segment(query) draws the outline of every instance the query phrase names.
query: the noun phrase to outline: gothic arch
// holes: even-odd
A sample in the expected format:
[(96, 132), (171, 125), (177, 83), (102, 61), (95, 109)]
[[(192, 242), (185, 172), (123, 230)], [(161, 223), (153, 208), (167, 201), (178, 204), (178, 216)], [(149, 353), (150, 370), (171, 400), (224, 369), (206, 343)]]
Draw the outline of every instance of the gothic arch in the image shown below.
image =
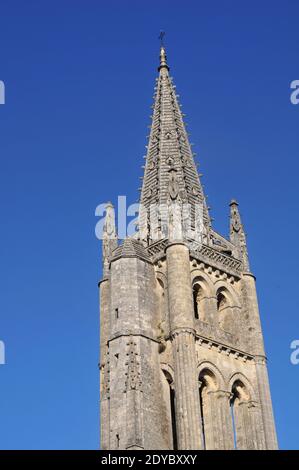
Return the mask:
[(201, 373), (205, 370), (209, 370), (212, 372), (216, 379), (218, 384), (218, 388), (222, 390), (226, 389), (225, 388), (225, 380), (223, 375), (216, 365), (209, 361), (202, 361), (197, 365), (198, 377), (200, 377)]
[(158, 282), (160, 280), (163, 284), (165, 289), (167, 289), (168, 285), (167, 287), (167, 277), (164, 272), (159, 270), (160, 271), (156, 271), (156, 278)]
[(239, 381), (240, 382), (246, 387), (249, 393), (250, 397), (251, 400), (255, 400), (256, 402), (256, 397), (254, 392), (254, 388), (249, 380), (244, 374), (240, 372), (235, 372), (237, 373), (232, 374), (229, 380), (228, 385), (228, 390), (230, 391), (232, 390), (235, 383)]
[(231, 303), (231, 306), (241, 308), (241, 306), (239, 298), (236, 292), (235, 291), (229, 284), (222, 280), (217, 280), (214, 285), (216, 296), (219, 291), (226, 291)]
[(236, 294), (232, 288), (222, 281), (217, 281), (215, 284), (217, 304), (218, 318), (217, 318), (219, 327), (223, 330), (233, 335), (236, 333), (236, 324), (238, 324), (240, 319), (240, 306), (238, 298)]
[(194, 315), (195, 319), (198, 319), (207, 323), (212, 322), (211, 315), (211, 299), (215, 300), (215, 294), (212, 282), (205, 274), (197, 270), (192, 277), (192, 287), (193, 297)]
[(199, 375), (199, 380), (200, 384), (208, 389), (208, 390), (215, 391), (219, 389), (219, 383), (215, 374), (211, 370), (210, 368), (203, 368)]
[(259, 404), (254, 399), (254, 390), (249, 380), (241, 373), (236, 373), (231, 376), (229, 383), (231, 392), (231, 410), (235, 441), (235, 448), (242, 450), (256, 450), (264, 448), (263, 429), (261, 411)]
[(218, 382), (217, 377), (210, 366), (202, 367), (198, 377), (199, 385), (198, 389), (200, 406), (201, 414), (201, 422), (199, 423), (201, 427), (201, 432), (203, 440), (203, 447), (207, 450), (213, 448), (214, 444), (213, 433), (213, 421), (211, 396), (219, 387), (219, 380)]
[(191, 271), (191, 276), (192, 286), (197, 283), (202, 283), (202, 284), (205, 288), (206, 289), (207, 297), (214, 297), (215, 295), (215, 290), (212, 282), (208, 275), (202, 271), (197, 268)]
[(170, 378), (173, 384), (174, 384), (174, 371), (171, 365), (166, 363), (161, 363), (161, 369), (165, 375), (165, 376)]
[(233, 448), (232, 425), (230, 429), (230, 407), (229, 400), (230, 394), (225, 391), (224, 384), (225, 383), (223, 375), (215, 365), (208, 361), (203, 361), (198, 365), (199, 391), (199, 395), (201, 411), (201, 426), (203, 438), (204, 449), (209, 450), (213, 449), (217, 450)]

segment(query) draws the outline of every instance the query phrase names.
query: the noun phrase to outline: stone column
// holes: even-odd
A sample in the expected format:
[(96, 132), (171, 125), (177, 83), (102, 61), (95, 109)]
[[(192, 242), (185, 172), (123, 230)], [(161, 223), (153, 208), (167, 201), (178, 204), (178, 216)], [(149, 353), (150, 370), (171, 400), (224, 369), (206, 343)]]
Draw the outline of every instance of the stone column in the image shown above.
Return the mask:
[(261, 412), (258, 403), (252, 400), (248, 400), (240, 398), (236, 398), (234, 404), (234, 415), (236, 431), (237, 449), (240, 450), (266, 450)]
[(234, 406), (234, 413), (236, 430), (237, 450), (255, 450), (254, 441), (254, 431), (251, 420), (251, 416), (249, 412), (248, 401), (243, 401), (236, 398)]
[(143, 411), (142, 407), (143, 399), (141, 368), (140, 362), (137, 360), (140, 356), (140, 344), (138, 345), (139, 340), (133, 337), (131, 337), (128, 343), (129, 348), (126, 364), (128, 368), (125, 385), (126, 389), (126, 413), (127, 435), (127, 439), (126, 450), (143, 450), (144, 440)]
[(232, 395), (228, 392), (220, 390), (206, 390), (203, 394), (204, 423), (205, 431), (205, 442), (207, 450), (229, 450), (234, 449), (234, 441), (232, 419), (229, 400)]
[(109, 450), (140, 449), (167, 449), (168, 437), (164, 431), (164, 424), (161, 419), (163, 407), (163, 402), (159, 353), (159, 343), (156, 338), (159, 315), (159, 307), (155, 293), (156, 287), (156, 281), (154, 268), (146, 252), (141, 244), (131, 239), (126, 239), (111, 261), (110, 274), (111, 289), (110, 310), (110, 330), (109, 345), (110, 367), (109, 381), (110, 387), (109, 409), (110, 415), (110, 437)]
[(109, 277), (105, 277), (99, 284), (100, 304), (100, 366), (104, 365), (106, 360), (107, 345), (110, 332), (110, 281)]
[(263, 429), (263, 425), (261, 412), (261, 408), (256, 401), (252, 400), (248, 402), (248, 410), (250, 415), (251, 423), (252, 429), (251, 427), (253, 442), (253, 448), (256, 450), (264, 450), (266, 447)]
[(110, 420), (109, 401), (110, 397), (109, 378), (110, 373), (109, 354), (108, 341), (110, 330), (110, 281), (108, 276), (99, 283), (100, 303), (100, 359), (99, 363), (100, 373), (100, 439), (100, 445), (103, 450), (109, 449), (110, 445), (110, 437), (109, 433), (110, 425)]
[(173, 242), (166, 248), (167, 262), (169, 307), (171, 335), (174, 359), (175, 377), (176, 407), (178, 447), (183, 450), (202, 449), (203, 445), (201, 427), (201, 417), (198, 385), (196, 365), (195, 338), (192, 289), (191, 282), (189, 249), (182, 241)]
[(262, 412), (265, 435), (266, 449), (271, 450), (277, 450), (278, 446), (275, 426), (272, 405), (268, 375), (266, 360), (265, 356), (256, 356), (255, 359), (256, 369), (256, 373), (257, 379)]
[(255, 278), (253, 274), (248, 272), (249, 273), (243, 273), (242, 279), (243, 289), (246, 307), (249, 315), (248, 321), (249, 321), (251, 328), (250, 338), (253, 351), (259, 355), (265, 356), (264, 344), (263, 339), (260, 318), (257, 296), (256, 291)]
[(201, 418), (199, 400), (198, 384), (196, 378), (195, 348), (194, 333), (192, 330), (183, 329), (172, 332), (172, 340), (174, 357), (175, 371), (176, 410), (178, 443), (179, 449), (183, 450), (202, 449)]
[(214, 448), (218, 449), (229, 450), (234, 449), (234, 442), (233, 427), (231, 411), (230, 407), (230, 403), (231, 393), (221, 390), (217, 390), (214, 394), (216, 401), (215, 406), (216, 412), (218, 416), (218, 425), (222, 432), (217, 434), (217, 423), (215, 427), (217, 447)]
[(277, 449), (278, 447), (272, 405), (266, 360), (263, 339), (256, 290), (255, 279), (254, 275), (248, 272), (243, 274), (243, 278), (242, 280), (245, 291), (245, 296), (249, 317), (250, 324), (252, 328), (251, 340), (253, 351), (256, 356), (256, 374), (263, 421), (264, 434), (267, 449)]
[(103, 450), (110, 450), (110, 387), (110, 372), (109, 351), (107, 351), (107, 358), (105, 364), (100, 367), (100, 425), (100, 448)]

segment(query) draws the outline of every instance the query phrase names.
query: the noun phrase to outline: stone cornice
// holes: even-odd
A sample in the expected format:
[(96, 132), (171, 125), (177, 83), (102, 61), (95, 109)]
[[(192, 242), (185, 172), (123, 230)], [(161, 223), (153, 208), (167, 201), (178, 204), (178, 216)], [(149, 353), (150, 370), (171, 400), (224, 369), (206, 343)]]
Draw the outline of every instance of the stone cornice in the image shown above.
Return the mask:
[(255, 357), (257, 357), (253, 355), (233, 347), (223, 343), (217, 342), (219, 341), (212, 340), (206, 337), (196, 334), (197, 343), (201, 346), (205, 347), (208, 349), (212, 349), (217, 352), (225, 354), (228, 356), (232, 356), (238, 360), (243, 360), (243, 362), (251, 361), (255, 361)]
[[(147, 251), (152, 260), (153, 263), (165, 257), (165, 252), (170, 245), (175, 244), (185, 244), (190, 250), (190, 257), (213, 268), (240, 279), (242, 275), (242, 265), (241, 261), (235, 258), (206, 245), (199, 245), (197, 248), (192, 245), (192, 241), (186, 241), (180, 240), (171, 242), (167, 239), (162, 239), (147, 247)], [(250, 272), (245, 274), (251, 274)]]
[(255, 362), (256, 364), (267, 365), (267, 357), (263, 355), (256, 355), (254, 356)]
[(197, 260), (205, 263), (213, 267), (222, 271), (240, 278), (242, 273), (242, 263), (237, 259), (220, 252), (211, 247), (202, 244), (199, 248), (190, 250), (190, 255)]

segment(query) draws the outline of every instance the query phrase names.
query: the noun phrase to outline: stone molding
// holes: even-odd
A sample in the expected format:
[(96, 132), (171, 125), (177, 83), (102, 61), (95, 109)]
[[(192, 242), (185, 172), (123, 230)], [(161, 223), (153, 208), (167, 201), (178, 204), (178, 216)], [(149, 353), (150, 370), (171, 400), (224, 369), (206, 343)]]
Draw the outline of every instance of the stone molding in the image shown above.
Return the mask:
[(190, 256), (196, 260), (203, 263), (208, 266), (220, 271), (219, 274), (224, 273), (231, 276), (235, 276), (239, 280), (242, 274), (242, 262), (233, 257), (220, 252), (213, 248), (206, 245), (201, 245), (201, 247), (195, 249), (190, 246), (189, 242), (183, 241), (173, 241), (169, 243), (168, 239), (162, 239), (150, 245), (146, 249), (153, 263), (165, 257), (165, 252), (170, 245), (177, 244), (185, 244), (190, 250)]
[(245, 352), (232, 347), (226, 344), (221, 343), (206, 337), (196, 334), (196, 341), (199, 345), (218, 352), (220, 354), (225, 354), (229, 356), (233, 356), (237, 360), (243, 360), (243, 362), (254, 361), (254, 356)]
[(194, 336), (196, 335), (196, 331), (192, 328), (186, 327), (179, 327), (181, 328), (177, 328), (171, 331), (169, 336), (171, 340), (172, 339), (176, 336), (183, 333), (188, 333)]

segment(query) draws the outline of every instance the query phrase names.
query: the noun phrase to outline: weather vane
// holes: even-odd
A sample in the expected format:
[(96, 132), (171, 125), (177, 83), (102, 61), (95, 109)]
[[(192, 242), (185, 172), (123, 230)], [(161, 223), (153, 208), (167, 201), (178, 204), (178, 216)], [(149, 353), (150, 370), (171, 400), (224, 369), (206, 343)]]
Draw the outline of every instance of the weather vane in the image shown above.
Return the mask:
[(162, 31), (161, 29), (160, 33), (159, 38), (161, 46), (162, 48), (164, 45), (164, 41), (165, 31)]

